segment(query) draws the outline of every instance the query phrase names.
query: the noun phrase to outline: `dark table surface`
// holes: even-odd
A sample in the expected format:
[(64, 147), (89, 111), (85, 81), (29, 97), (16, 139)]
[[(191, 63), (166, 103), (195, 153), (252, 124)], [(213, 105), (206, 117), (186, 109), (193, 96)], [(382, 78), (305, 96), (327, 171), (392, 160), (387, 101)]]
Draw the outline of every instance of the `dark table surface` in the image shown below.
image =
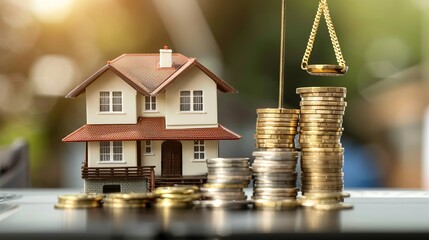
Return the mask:
[[(363, 190), (345, 190), (352, 195), (344, 201), (355, 206), (352, 210), (330, 211), (320, 211), (307, 208), (285, 211), (240, 210), (200, 209), (111, 209), (107, 208), (89, 209), (55, 209), (54, 205), (57, 201), (57, 196), (66, 193), (79, 193), (81, 189), (2, 189), (0, 193), (0, 239), (16, 238), (41, 239), (53, 238), (74, 239), (165, 239), (175, 238), (186, 239), (192, 238), (213, 239), (231, 238), (250, 239), (272, 239), (277, 238), (286, 239), (305, 238), (330, 239), (335, 235), (340, 235), (344, 238), (350, 236), (358, 236), (362, 239), (369, 237), (401, 237), (411, 239), (429, 239), (429, 191), (413, 190), (391, 190), (385, 189)], [(251, 195), (251, 189), (246, 189), (247, 194)]]

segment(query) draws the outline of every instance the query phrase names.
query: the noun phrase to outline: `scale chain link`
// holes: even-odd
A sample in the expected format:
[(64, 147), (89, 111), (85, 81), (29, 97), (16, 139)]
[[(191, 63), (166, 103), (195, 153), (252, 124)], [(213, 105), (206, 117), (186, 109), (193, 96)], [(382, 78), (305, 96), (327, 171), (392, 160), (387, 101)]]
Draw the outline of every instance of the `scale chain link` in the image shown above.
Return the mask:
[(322, 15), (324, 15), (327, 26), (333, 47), (338, 64), (344, 68), (346, 68), (346, 64), (344, 59), (342, 53), (340, 46), (334, 27), (330, 14), (327, 2), (326, 0), (320, 0), (317, 12), (314, 21), (307, 46), (302, 60), (301, 67), (303, 70), (307, 70), (308, 62), (312, 52), (315, 40), (319, 26)]

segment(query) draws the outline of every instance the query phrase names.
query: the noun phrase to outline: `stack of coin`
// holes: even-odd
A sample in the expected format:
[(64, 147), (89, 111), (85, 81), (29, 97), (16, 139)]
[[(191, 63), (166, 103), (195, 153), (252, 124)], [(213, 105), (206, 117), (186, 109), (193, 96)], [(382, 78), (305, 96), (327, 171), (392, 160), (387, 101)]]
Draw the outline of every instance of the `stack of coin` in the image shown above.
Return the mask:
[(257, 151), (253, 152), (254, 160), (252, 164), (252, 169), (254, 192), (252, 197), (255, 203), (255, 207), (265, 209), (283, 209), (297, 206), (295, 201), (297, 194), (296, 182), (297, 176), (296, 169), (298, 154), (295, 147), (295, 135), (296, 137), (300, 110), (296, 109), (267, 108), (257, 109), (257, 119), (255, 139)]
[[(305, 206), (313, 206), (320, 209), (332, 209), (347, 208), (347, 205), (340, 204), (347, 195), (343, 193), (344, 183), (343, 177), (344, 149), (341, 143), (341, 138), (343, 130), (342, 124), (345, 111), (347, 104), (344, 100), (346, 96), (346, 88), (342, 87), (306, 87), (302, 88), (297, 88), (296, 93), (301, 95), (301, 113), (299, 127), (300, 127), (299, 142), (301, 150), (301, 189)], [(322, 207), (326, 205), (330, 206)]]
[(103, 204), (104, 207), (121, 208), (143, 208), (150, 207), (157, 197), (156, 194), (152, 193), (110, 193), (112, 194), (108, 194)]
[(182, 208), (189, 208), (193, 207), (193, 201), (199, 200), (201, 198), (201, 194), (198, 186), (193, 186), (183, 185), (185, 186), (178, 185), (167, 187), (157, 187), (154, 191), (158, 198), (156, 201), (155, 205), (158, 207)]
[(257, 118), (255, 139), (256, 141), (256, 148), (265, 149), (279, 148), (280, 149), (295, 149), (295, 136), (297, 133), (297, 129), (299, 117), (300, 110), (298, 109), (267, 108), (257, 109)]
[(196, 203), (201, 207), (224, 208), (247, 208), (249, 204), (247, 197), (243, 189), (247, 187), (250, 182), (251, 176), (251, 172), (248, 158), (212, 158), (207, 159), (208, 177), (207, 183), (201, 189), (203, 200)]
[(59, 195), (58, 198), (58, 202), (59, 203), (55, 204), (55, 208), (97, 208), (102, 206), (102, 200), (104, 199), (105, 195), (101, 194), (83, 194), (79, 193), (77, 194), (67, 194)]

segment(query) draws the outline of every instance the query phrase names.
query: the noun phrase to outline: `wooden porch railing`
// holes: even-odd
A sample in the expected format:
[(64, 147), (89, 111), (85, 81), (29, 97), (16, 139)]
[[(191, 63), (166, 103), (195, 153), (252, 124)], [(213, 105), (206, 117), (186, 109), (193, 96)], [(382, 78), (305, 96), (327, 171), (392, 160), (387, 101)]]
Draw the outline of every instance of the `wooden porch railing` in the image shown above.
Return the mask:
[(120, 179), (130, 180), (135, 179), (148, 178), (148, 190), (153, 191), (155, 187), (155, 174), (154, 170), (155, 166), (124, 167), (88, 167), (82, 166), (82, 179), (95, 180)]

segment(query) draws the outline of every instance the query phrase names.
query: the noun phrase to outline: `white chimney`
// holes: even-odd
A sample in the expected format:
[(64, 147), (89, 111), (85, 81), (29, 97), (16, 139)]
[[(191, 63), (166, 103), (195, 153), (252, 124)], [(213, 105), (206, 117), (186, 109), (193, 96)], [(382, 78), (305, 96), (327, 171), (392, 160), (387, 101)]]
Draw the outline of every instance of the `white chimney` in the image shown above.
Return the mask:
[(164, 49), (160, 49), (160, 56), (159, 67), (162, 68), (171, 68), (172, 66), (172, 50), (167, 48), (169, 47), (168, 46), (164, 46)]

